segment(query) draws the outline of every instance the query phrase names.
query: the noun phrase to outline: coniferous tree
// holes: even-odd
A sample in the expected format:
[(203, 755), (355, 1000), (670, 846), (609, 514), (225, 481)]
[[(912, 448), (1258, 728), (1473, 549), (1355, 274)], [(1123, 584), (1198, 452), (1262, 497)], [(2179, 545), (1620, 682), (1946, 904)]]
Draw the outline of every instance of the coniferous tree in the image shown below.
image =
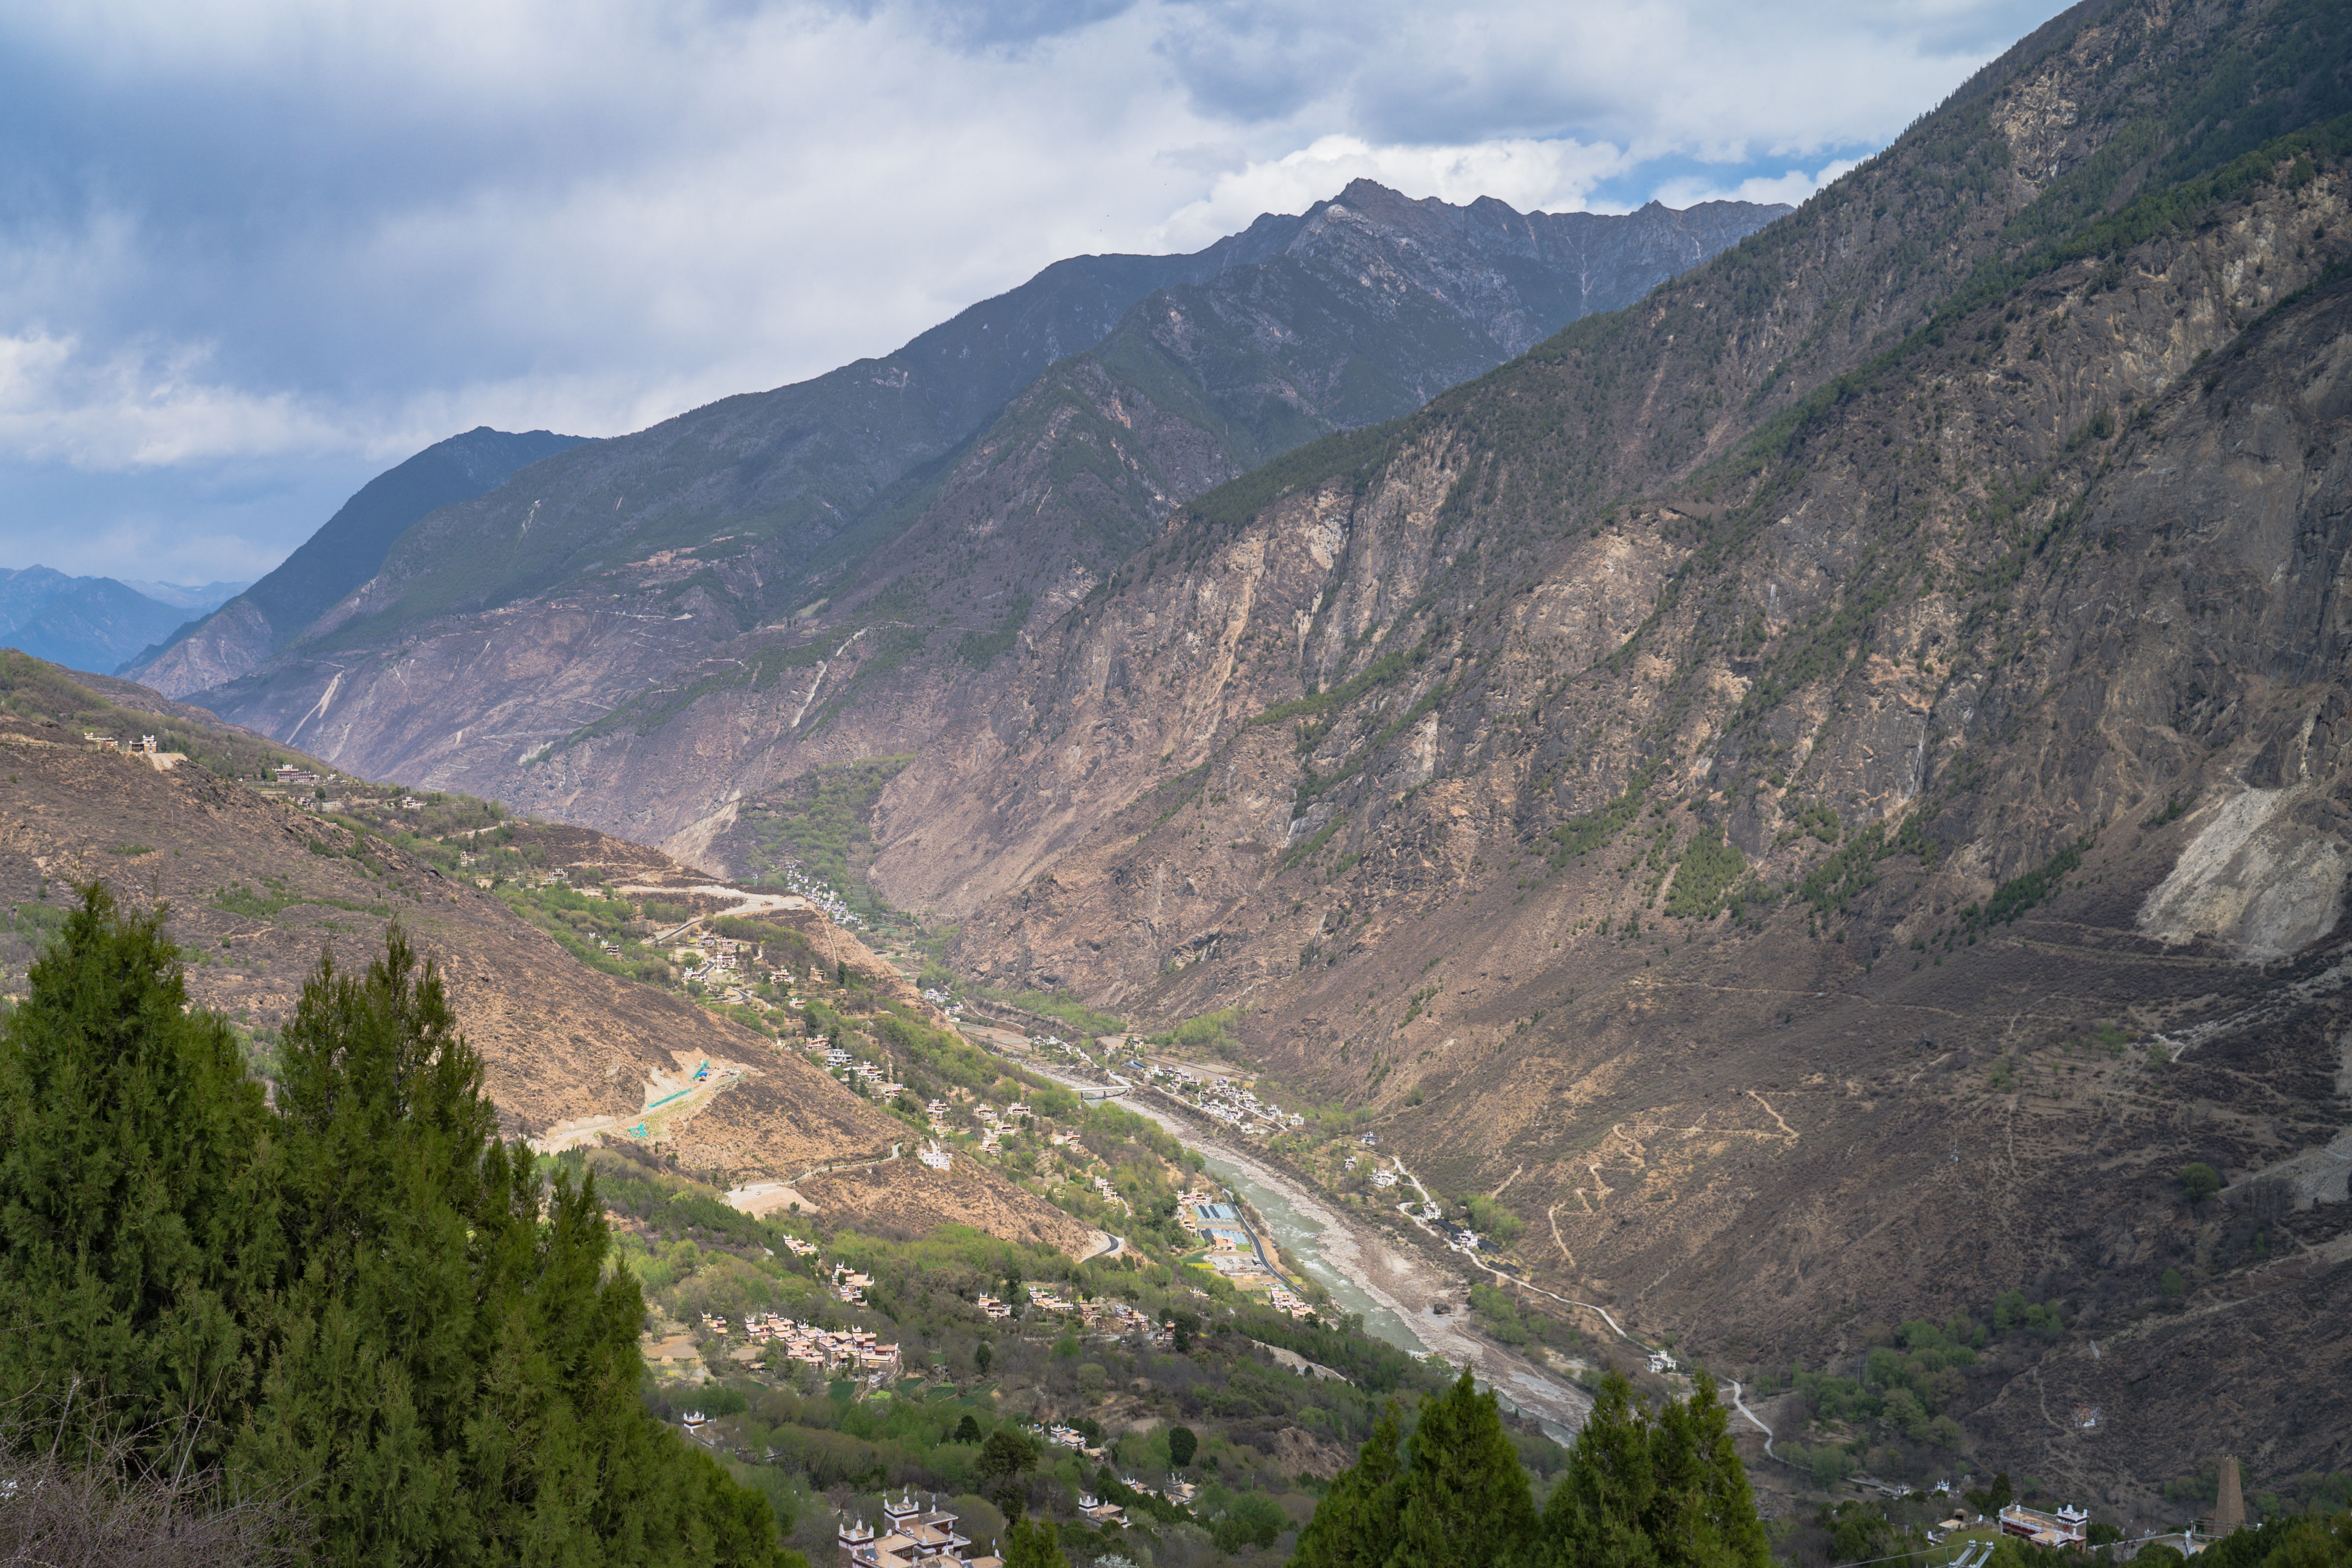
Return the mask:
[(1500, 1417), (1495, 1395), (1477, 1391), (1468, 1368), (1445, 1393), (1424, 1401), (1412, 1440), (1391, 1562), (1401, 1568), (1490, 1568), (1493, 1563), (1516, 1562), (1534, 1538), (1537, 1517), (1525, 1471)]
[(1727, 1416), (1711, 1378), (1702, 1373), (1689, 1399), (1670, 1403), (1655, 1419), (1634, 1401), (1629, 1383), (1614, 1373), (1607, 1376), (1538, 1522), (1523, 1470), (1491, 1395), (1478, 1395), (1466, 1372), (1449, 1390), (1424, 1402), (1410, 1443), (1411, 1463), (1399, 1461), (1396, 1411), (1386, 1410), (1354, 1466), (1336, 1479), (1298, 1540), (1291, 1568), (1437, 1568), (1527, 1564), (1533, 1568), (1771, 1568), (1768, 1544), (1747, 1478), (1730, 1441)]
[(1656, 1490), (1646, 1415), (1633, 1404), (1631, 1385), (1613, 1371), (1605, 1376), (1571, 1451), (1570, 1465), (1548, 1499), (1536, 1562), (1547, 1568), (1654, 1568), (1658, 1553), (1647, 1532)]
[(1170, 1454), (1171, 1465), (1180, 1469), (1191, 1464), (1197, 1451), (1198, 1444), (1197, 1435), (1188, 1427), (1179, 1426), (1171, 1428), (1169, 1435)]
[(319, 1560), (338, 1563), (518, 1563), (786, 1568), (766, 1500), (648, 1416), (640, 1399), (642, 1300), (626, 1271), (604, 1279), (608, 1237), (592, 1182), (541, 1184), (529, 1151), (500, 1142), (478, 1061), (458, 1035), (437, 976), (394, 926), (382, 960), (356, 977), (322, 960), (287, 1032), (278, 1112), (270, 1112), (220, 1019), (187, 1009), (177, 952), (163, 933), (163, 912), (131, 913), (94, 886), (31, 972), (30, 996), (0, 1030), (0, 1390), (68, 1456), (98, 1453), (126, 1430), (167, 1451), (175, 1468), (220, 1463), (237, 1488), (287, 1495), (304, 1514)]
[(1398, 1412), (1392, 1403), (1382, 1411), (1354, 1465), (1336, 1478), (1299, 1536), (1291, 1562), (1293, 1568), (1381, 1568), (1395, 1547), (1402, 1475)]
[(1057, 1525), (1052, 1521), (1033, 1521), (1015, 1520), (1007, 1533), (1004, 1558), (1005, 1568), (1068, 1568), (1067, 1559), (1059, 1547)]
[(602, 1278), (608, 1237), (591, 1179), (542, 1188), (527, 1151), (500, 1142), (478, 1059), (458, 1034), (437, 974), (394, 926), (383, 956), (360, 976), (339, 972), (329, 955), (305, 989), (283, 1040), (284, 1228), (297, 1266), (283, 1282), (283, 1340), (236, 1458), (264, 1474), (299, 1479), (311, 1496), (324, 1554), (340, 1563), (530, 1560), (625, 1563), (780, 1563), (766, 1503), (649, 1419), (638, 1398), (643, 1301), (626, 1271)]
[(1656, 1488), (1650, 1533), (1661, 1562), (1675, 1568), (1770, 1568), (1769, 1549), (1749, 1481), (1731, 1443), (1727, 1412), (1711, 1375), (1701, 1370), (1691, 1396), (1666, 1404), (1653, 1430), (1653, 1478)]
[(1633, 1401), (1631, 1386), (1617, 1373), (1607, 1375), (1571, 1453), (1570, 1466), (1548, 1502), (1535, 1562), (1546, 1568), (1769, 1568), (1769, 1551), (1746, 1474), (1731, 1445), (1727, 1414), (1710, 1375), (1701, 1372), (1689, 1399), (1669, 1402), (1654, 1419)]
[(248, 1081), (228, 1028), (215, 1015), (188, 1012), (177, 950), (163, 932), (165, 910), (125, 911), (104, 886), (92, 884), (30, 972), (28, 995), (0, 1033), (0, 1399), (77, 1458), (110, 1434), (141, 1433), (149, 1449), (178, 1448), (181, 1461), (215, 1459), (256, 1384), (260, 1354), (250, 1309), (277, 1271), (280, 1250), (274, 1201), (277, 1152), (260, 1085)]

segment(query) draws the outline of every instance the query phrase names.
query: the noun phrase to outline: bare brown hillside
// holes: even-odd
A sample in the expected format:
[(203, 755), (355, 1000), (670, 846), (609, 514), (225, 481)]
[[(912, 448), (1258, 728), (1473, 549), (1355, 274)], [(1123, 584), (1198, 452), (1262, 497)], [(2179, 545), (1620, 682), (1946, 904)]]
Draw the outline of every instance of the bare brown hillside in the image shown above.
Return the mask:
[[(72, 727), (16, 711), (0, 713), (0, 901), (11, 908), (3, 962), (14, 987), (77, 883), (103, 878), (126, 897), (168, 904), (173, 932), (189, 956), (188, 987), (194, 1002), (265, 1030), (283, 1022), (324, 947), (346, 963), (365, 963), (389, 921), (399, 919), (441, 967), (467, 1037), (485, 1061), (488, 1090), (510, 1134), (543, 1139), (583, 1125), (625, 1129), (657, 1086), (679, 1082), (700, 1061), (745, 1069), (745, 1078), (667, 1130), (682, 1166), (742, 1183), (789, 1179), (823, 1164), (886, 1155), (908, 1131), (792, 1053), (674, 995), (587, 968), (490, 894), (455, 882), (373, 837), (363, 847), (348, 828), (185, 762), (170, 768), (85, 744)], [(908, 1160), (839, 1195), (841, 1210), (899, 1218), (910, 1209), (1024, 1238), (1040, 1236), (1085, 1251), (1092, 1232), (989, 1171), (908, 1200), (897, 1192), (928, 1173)], [(705, 881), (653, 852), (578, 829), (549, 833), (559, 863), (619, 866), (685, 891)], [(845, 936), (842, 957), (905, 985), (884, 963)], [(805, 908), (785, 917), (823, 936), (824, 916)]]

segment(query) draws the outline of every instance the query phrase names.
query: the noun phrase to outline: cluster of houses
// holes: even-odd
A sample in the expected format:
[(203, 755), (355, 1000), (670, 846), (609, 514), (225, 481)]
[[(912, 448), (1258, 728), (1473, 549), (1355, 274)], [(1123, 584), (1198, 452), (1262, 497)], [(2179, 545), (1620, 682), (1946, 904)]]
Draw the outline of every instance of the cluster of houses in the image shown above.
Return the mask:
[(1277, 1281), (1269, 1288), (1269, 1301), (1275, 1310), (1295, 1319), (1306, 1319), (1315, 1314), (1313, 1307), (1287, 1287)]
[(740, 988), (755, 949), (751, 944), (716, 937), (704, 939), (697, 947), (680, 947), (672, 954), (673, 962), (693, 966), (687, 969), (685, 979), (710, 986)]
[(961, 1531), (959, 1515), (939, 1508), (936, 1495), (926, 1509), (908, 1491), (898, 1499), (884, 1498), (884, 1524), (880, 1531), (864, 1519), (837, 1516), (838, 1568), (1003, 1568), (1003, 1560), (993, 1552), (992, 1544), (978, 1546)]
[[(1164, 1346), (1172, 1339), (1172, 1330), (1130, 1304), (1114, 1300), (1075, 1301), (1065, 1297), (1054, 1287), (1040, 1285), (1027, 1291), (1032, 1312), (1075, 1318), (1090, 1332), (1115, 1334), (1141, 1332), (1151, 1333), (1155, 1343)], [(976, 1299), (975, 1307), (992, 1321), (1007, 1321), (1013, 1315), (1010, 1303), (984, 1293)]]
[(994, 1152), (1000, 1148), (1003, 1135), (1014, 1130), (1017, 1120), (1031, 1115), (1031, 1107), (1024, 1101), (1010, 1104), (1001, 1115), (992, 1108), (984, 1104), (975, 1107), (975, 1115), (982, 1124), (981, 1145), (984, 1151)]
[[(99, 750), (145, 758), (156, 768), (168, 770), (184, 758), (183, 754), (164, 752), (155, 735), (142, 735), (136, 741), (123, 742), (113, 737), (85, 730), (82, 738)], [(310, 781), (317, 782), (314, 774)]]
[(831, 885), (808, 874), (797, 861), (787, 858), (777, 862), (765, 879), (771, 883), (780, 882), (790, 891), (806, 899), (837, 925), (851, 929), (863, 924)]
[(1254, 1236), (1236, 1207), (1204, 1191), (1191, 1190), (1181, 1195), (1176, 1216), (1181, 1226), (1209, 1247), (1206, 1264), (1242, 1290), (1264, 1292), (1275, 1309), (1297, 1319), (1311, 1316), (1314, 1309), (1269, 1270), (1261, 1256)]
[[(892, 1079), (887, 1067), (871, 1061), (859, 1061), (849, 1049), (839, 1046), (828, 1046), (820, 1040), (812, 1042), (808, 1049), (821, 1059), (826, 1071), (839, 1077), (863, 1081), (869, 1095), (887, 1100), (903, 1092), (905, 1085)], [(934, 1134), (945, 1132), (934, 1116)]]
[(921, 990), (922, 998), (942, 1013), (951, 1023), (960, 1024), (964, 1021), (964, 1003), (944, 989), (934, 988)]
[[(771, 1313), (753, 1313), (743, 1320), (744, 1337), (751, 1345), (775, 1344), (790, 1359), (821, 1371), (845, 1371), (867, 1377), (895, 1375), (900, 1368), (901, 1353), (899, 1345), (879, 1342), (871, 1331), (862, 1329), (829, 1330)], [(706, 1333), (721, 1340), (731, 1336), (727, 1319), (705, 1313), (702, 1320)]]
[(927, 1167), (935, 1170), (944, 1172), (950, 1168), (951, 1157), (950, 1151), (941, 1147), (934, 1141), (927, 1141), (923, 1147), (917, 1152), (917, 1159)]
[[(884, 1498), (881, 1529), (863, 1518), (836, 1515), (837, 1568), (1003, 1568), (1002, 1559), (993, 1552), (993, 1542), (975, 1543), (963, 1532), (958, 1514), (940, 1508), (935, 1493), (925, 1506), (908, 1490), (897, 1499)], [(1125, 1524), (1123, 1511), (1118, 1505), (1083, 1492), (1077, 1500), (1078, 1513), (1097, 1526)]]
[(1277, 1105), (1262, 1100), (1237, 1081), (1213, 1077), (1165, 1064), (1153, 1067), (1149, 1075), (1152, 1082), (1196, 1105), (1207, 1117), (1238, 1132), (1271, 1136), (1305, 1125), (1304, 1114), (1282, 1112)]
[(1171, 1476), (1163, 1487), (1152, 1487), (1130, 1475), (1121, 1477), (1122, 1484), (1139, 1494), (1161, 1497), (1181, 1506), (1189, 1505), (1198, 1494), (1198, 1484)]

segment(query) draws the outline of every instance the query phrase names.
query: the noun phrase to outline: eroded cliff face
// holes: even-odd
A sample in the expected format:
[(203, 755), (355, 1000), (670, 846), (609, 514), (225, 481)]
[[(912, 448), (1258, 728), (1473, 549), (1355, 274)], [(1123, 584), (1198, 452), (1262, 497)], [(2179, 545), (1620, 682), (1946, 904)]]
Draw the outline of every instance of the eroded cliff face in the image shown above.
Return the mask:
[[(1027, 650), (1000, 700), (943, 730), (883, 795), (876, 877), (893, 898), (960, 919), (959, 966), (988, 982), (1051, 985), (1154, 1024), (1236, 1005), (1251, 1056), (1306, 1100), (1363, 1108), (1433, 1187), (1505, 1193), (1531, 1228), (1523, 1263), (1718, 1359), (1858, 1353), (1876, 1324), (2039, 1291), (2084, 1323), (1968, 1415), (1971, 1432), (2100, 1495), (2197, 1463), (2199, 1442), (2258, 1431), (2284, 1469), (2336, 1462), (2325, 1429), (2243, 1411), (2199, 1423), (2217, 1388), (2341, 1391), (2345, 1329), (2313, 1327), (2352, 1259), (2336, 1180), (2352, 1112), (2343, 883), (2352, 859), (2352, 676), (2344, 639), (2351, 290), (2342, 154), (2287, 149), (2109, 242), (1984, 281), (2009, 218), (2102, 153), (2098, 96), (2205, 47), (2221, 13), (2116, 6), (1958, 106), (1998, 140), (1949, 154), (1948, 252), (1912, 244), (1935, 209), (1886, 216), (1937, 160), (1898, 146), (1847, 193), (1613, 319), (1441, 400), (1369, 458), (1349, 451), (1180, 525)], [(2033, 1414), (2042, 1399), (2106, 1405), (2109, 1448)], [(2197, 1159), (2233, 1184), (2221, 1206), (2185, 1207), (2171, 1176)], [(2189, 1313), (2151, 1312), (2167, 1267), (2192, 1281)], [(2294, 1344), (2260, 1364), (2212, 1323), (2226, 1310), (2245, 1343)]]

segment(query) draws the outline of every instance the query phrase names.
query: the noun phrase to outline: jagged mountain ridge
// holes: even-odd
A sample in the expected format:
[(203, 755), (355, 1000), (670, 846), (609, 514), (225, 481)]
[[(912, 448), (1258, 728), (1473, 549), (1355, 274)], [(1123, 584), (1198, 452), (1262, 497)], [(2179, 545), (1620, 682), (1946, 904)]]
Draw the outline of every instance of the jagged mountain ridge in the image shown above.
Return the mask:
[(1729, 203), (1612, 217), (1516, 214), (1496, 202), (1459, 209), (1362, 184), (1301, 218), (1268, 219), (1188, 265), (1200, 276), (1135, 304), (1094, 349), (1059, 360), (949, 462), (831, 506), (824, 528), (761, 496), (802, 471), (820, 429), (781, 431), (761, 400), (735, 399), (636, 436), (566, 455), (487, 497), (427, 519), (405, 538), (383, 572), (261, 674), (205, 696), (218, 709), (375, 773), (482, 789), (535, 810), (657, 838), (686, 827), (758, 784), (822, 763), (917, 746), (957, 708), (975, 670), (1073, 602), (1155, 532), (1175, 503), (1316, 434), (1414, 407), (1428, 389), (1497, 363), (1569, 313), (1633, 296), (1780, 211)]
[[(1245, 1048), (1306, 1101), (1359, 1106), (1440, 1191), (1502, 1191), (1530, 1226), (1523, 1265), (1733, 1369), (1853, 1364), (1885, 1324), (1984, 1306), (2013, 1287), (2057, 1302), (2078, 1331), (2000, 1359), (1951, 1397), (1979, 1451), (2085, 1494), (2155, 1505), (2155, 1483), (2210, 1463), (2209, 1445), (2269, 1443), (2275, 1474), (2344, 1464), (2343, 1436), (2307, 1414), (2342, 1402), (2352, 1132), (2342, 904), (2352, 839), (2343, 622), (2352, 53), (2341, 12), (2290, 2), (2242, 8), (2088, 4), (2054, 21), (1807, 208), (1616, 316), (1592, 319), (1391, 428), (1317, 444), (1211, 495), (997, 675), (996, 694), (919, 753), (880, 798), (874, 876), (892, 899), (961, 920), (959, 967), (990, 983), (1056, 987), (1155, 1024), (1238, 1005)], [(2231, 1185), (2216, 1206), (2185, 1203), (2173, 1172), (2210, 1161)], [(2104, 1407), (2097, 1433), (2041, 1412)]]

